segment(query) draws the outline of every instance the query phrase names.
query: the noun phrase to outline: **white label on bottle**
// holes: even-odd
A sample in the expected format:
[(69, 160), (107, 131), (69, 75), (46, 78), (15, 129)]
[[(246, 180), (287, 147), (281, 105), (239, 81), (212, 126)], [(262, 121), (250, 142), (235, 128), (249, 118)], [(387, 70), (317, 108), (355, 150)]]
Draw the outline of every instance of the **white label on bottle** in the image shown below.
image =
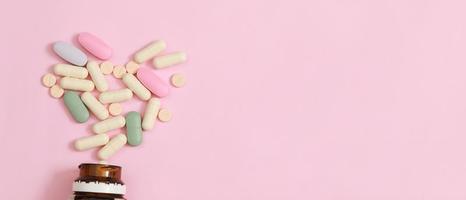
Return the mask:
[(78, 181), (77, 181), (73, 183), (73, 191), (78, 192), (87, 192), (100, 193), (115, 194), (119, 194), (124, 195), (126, 192), (126, 186), (122, 184), (114, 183), (91, 182)]

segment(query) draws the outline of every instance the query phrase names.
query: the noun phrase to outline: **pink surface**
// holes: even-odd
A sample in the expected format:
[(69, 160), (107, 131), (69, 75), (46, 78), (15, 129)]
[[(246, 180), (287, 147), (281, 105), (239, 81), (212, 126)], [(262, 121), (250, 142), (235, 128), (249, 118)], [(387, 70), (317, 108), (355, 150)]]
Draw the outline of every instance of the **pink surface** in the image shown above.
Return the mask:
[[(89, 31), (105, 40), (114, 50), (113, 63), (125, 64), (132, 53), (155, 39), (165, 39), (169, 51), (185, 50), (191, 59), (185, 64), (157, 72), (166, 81), (173, 72), (184, 72), (189, 81), (185, 88), (172, 90), (171, 95), (163, 99), (163, 105), (173, 112), (173, 120), (167, 124), (157, 123), (153, 131), (145, 133), (143, 144), (137, 148), (126, 148), (112, 159), (112, 163), (124, 165), (124, 180), (128, 186), (128, 200), (195, 200), (302, 200), (317, 199), (321, 200), (466, 199), (466, 188), (466, 40), (465, 1), (455, 0), (332, 0), (268, 1), (262, 0), (136, 1), (61, 1), (57, 0), (31, 1), (18, 0), (0, 2), (2, 76), (0, 83), (2, 93), (0, 119), (3, 129), (0, 135), (0, 199), (46, 199), (61, 200), (67, 197), (79, 163), (95, 161), (95, 151), (76, 152), (71, 149), (71, 140), (89, 134), (89, 128), (95, 118), (83, 125), (73, 122), (64, 109), (63, 103), (49, 97), (39, 78), (60, 60), (50, 51), (50, 43), (60, 40), (71, 41), (79, 32)], [(143, 110), (141, 102), (135, 97), (132, 102), (124, 104), (124, 111)], [(123, 87), (121, 83), (112, 80), (113, 89)]]

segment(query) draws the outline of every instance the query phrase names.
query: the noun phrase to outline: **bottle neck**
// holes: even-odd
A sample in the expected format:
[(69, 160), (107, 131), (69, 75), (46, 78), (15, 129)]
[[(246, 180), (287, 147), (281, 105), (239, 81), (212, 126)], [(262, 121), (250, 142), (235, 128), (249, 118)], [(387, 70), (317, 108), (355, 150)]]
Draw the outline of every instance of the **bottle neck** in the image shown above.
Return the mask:
[(121, 175), (121, 168), (120, 166), (101, 164), (96, 164), (86, 163), (79, 166), (80, 171), (80, 175), (73, 183), (73, 192), (95, 193), (113, 195), (124, 195), (126, 192), (126, 187), (120, 179)]

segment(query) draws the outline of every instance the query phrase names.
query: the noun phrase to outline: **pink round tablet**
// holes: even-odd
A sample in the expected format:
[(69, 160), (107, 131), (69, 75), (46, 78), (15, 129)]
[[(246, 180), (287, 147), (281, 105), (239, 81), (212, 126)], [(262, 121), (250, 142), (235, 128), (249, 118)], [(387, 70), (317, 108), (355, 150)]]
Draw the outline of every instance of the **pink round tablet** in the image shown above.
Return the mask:
[(164, 97), (168, 95), (169, 93), (169, 86), (154, 73), (153, 70), (145, 68), (140, 68), (137, 72), (137, 77), (142, 84), (154, 94), (158, 96), (159, 97)]
[(105, 60), (109, 59), (112, 55), (112, 50), (107, 44), (97, 37), (89, 33), (85, 32), (78, 34), (78, 41), (81, 45), (83, 47), (89, 52), (99, 59)]

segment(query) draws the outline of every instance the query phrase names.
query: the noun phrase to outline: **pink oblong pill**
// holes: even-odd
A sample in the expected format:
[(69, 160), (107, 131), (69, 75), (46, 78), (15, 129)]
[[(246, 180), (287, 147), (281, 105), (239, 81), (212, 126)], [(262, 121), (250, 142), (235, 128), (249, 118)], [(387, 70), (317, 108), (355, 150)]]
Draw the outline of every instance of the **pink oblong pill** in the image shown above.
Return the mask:
[(142, 84), (154, 94), (158, 96), (159, 97), (164, 97), (168, 95), (169, 93), (169, 86), (162, 80), (150, 69), (144, 68), (140, 68), (137, 72), (137, 77)]
[(89, 52), (99, 59), (105, 60), (109, 59), (112, 55), (112, 50), (107, 44), (97, 37), (89, 33), (85, 32), (78, 34), (78, 41), (81, 45), (83, 47)]

